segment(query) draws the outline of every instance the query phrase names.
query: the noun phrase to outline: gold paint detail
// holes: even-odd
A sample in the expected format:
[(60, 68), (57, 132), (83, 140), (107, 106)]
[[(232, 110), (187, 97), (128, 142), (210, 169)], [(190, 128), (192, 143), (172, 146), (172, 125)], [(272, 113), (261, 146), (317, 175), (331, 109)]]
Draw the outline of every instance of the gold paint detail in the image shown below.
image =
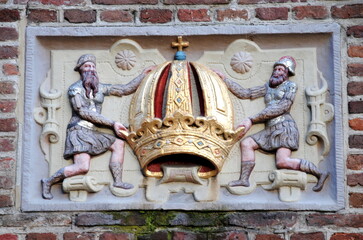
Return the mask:
[(186, 41), (186, 42), (183, 41), (182, 36), (178, 36), (177, 40), (178, 38), (177, 42), (172, 42), (171, 46), (174, 48), (177, 48), (179, 52), (180, 51), (183, 51), (183, 48), (185, 48), (189, 46), (189, 42)]
[(172, 117), (166, 117), (163, 121), (157, 118), (151, 119), (147, 119), (143, 122), (142, 127), (135, 132), (131, 132), (127, 137), (127, 141), (135, 153), (146, 176), (157, 177), (162, 177), (162, 173), (155, 173), (147, 170), (148, 164), (159, 157), (176, 154), (188, 154), (197, 156), (208, 160), (215, 166), (215, 170), (210, 172), (202, 173), (198, 173), (199, 177), (206, 178), (216, 175), (221, 169), (233, 145), (241, 139), (240, 131), (227, 130), (212, 117), (199, 117), (195, 118), (190, 115), (184, 115), (181, 111), (176, 111)]
[[(161, 178), (164, 172), (152, 172), (147, 169), (148, 165), (156, 159), (169, 155), (184, 154), (197, 156), (208, 161), (213, 165), (214, 169), (208, 172), (198, 172), (198, 177), (207, 178), (214, 176), (220, 172), (233, 145), (241, 139), (244, 128), (233, 129), (233, 123), (234, 119), (232, 105), (227, 89), (224, 83), (216, 73), (201, 64), (175, 60), (171, 62), (169, 78), (165, 87), (165, 117), (161, 119), (155, 117), (154, 110), (155, 94), (159, 79), (165, 69), (170, 62), (159, 65), (155, 70), (145, 77), (133, 98), (130, 114), (130, 132), (125, 139), (133, 150), (138, 159), (145, 176)], [(202, 91), (205, 116), (193, 116), (193, 109), (191, 91), (191, 86), (188, 69), (190, 65), (194, 66)]]

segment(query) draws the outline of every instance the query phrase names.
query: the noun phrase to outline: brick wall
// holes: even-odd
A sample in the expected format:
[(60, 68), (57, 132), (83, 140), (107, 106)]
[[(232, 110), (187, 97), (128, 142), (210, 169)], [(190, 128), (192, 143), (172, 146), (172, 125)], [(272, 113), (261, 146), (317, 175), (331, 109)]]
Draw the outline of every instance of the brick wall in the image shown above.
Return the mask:
[[(210, 239), (291, 240), (359, 240), (363, 239), (363, 61), (363, 3), (359, 0), (352, 1), (294, 0), (0, 0), (0, 240), (76, 240), (171, 239)], [(317, 23), (337, 22), (342, 28), (342, 81), (348, 97), (344, 101), (348, 114), (344, 124), (349, 125), (347, 144), (346, 175), (346, 206), (342, 211), (329, 213), (313, 212), (272, 211), (226, 212), (139, 211), (107, 212), (22, 213), (19, 206), (19, 190), (20, 180), (16, 168), (22, 163), (16, 148), (22, 133), (19, 130), (23, 121), (18, 103), (23, 100), (25, 26), (126, 26), (163, 25), (196, 25), (200, 24), (221, 25), (232, 22), (243, 25), (260, 24)]]

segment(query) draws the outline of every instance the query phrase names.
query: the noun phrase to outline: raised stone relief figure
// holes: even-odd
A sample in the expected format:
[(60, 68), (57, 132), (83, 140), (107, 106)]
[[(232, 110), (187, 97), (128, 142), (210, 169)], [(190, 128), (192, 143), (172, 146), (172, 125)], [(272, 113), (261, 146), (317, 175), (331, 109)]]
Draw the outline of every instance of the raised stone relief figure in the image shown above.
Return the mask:
[(265, 96), (266, 108), (257, 114), (244, 119), (239, 126), (245, 127), (243, 134), (246, 134), (253, 124), (265, 123), (265, 129), (242, 140), (240, 144), (241, 148), (241, 171), (239, 180), (229, 182), (229, 187), (239, 186), (250, 187), (249, 178), (251, 173), (255, 165), (255, 150), (262, 150), (268, 152), (275, 153), (276, 157), (276, 167), (279, 169), (289, 169), (302, 171), (313, 175), (318, 178), (318, 182), (313, 188), (314, 191), (320, 191), (323, 187), (325, 181), (329, 174), (318, 169), (313, 163), (303, 159), (292, 158), (291, 155), (293, 150), (298, 150), (299, 146), (299, 133), (295, 122), (290, 113), (290, 109), (293, 103), (297, 89), (297, 84), (289, 80), (289, 76), (295, 76), (296, 60), (290, 56), (283, 56), (274, 65), (273, 72), (268, 83), (264, 85), (245, 89), (235, 82), (227, 78), (223, 74), (218, 73), (224, 80), (229, 90), (237, 97), (243, 99), (254, 99)]
[[(109, 150), (112, 152), (109, 165), (114, 181), (113, 186), (124, 189), (131, 189), (134, 185), (122, 181), (122, 177), (124, 157), (124, 140), (127, 129), (122, 123), (108, 119), (101, 114), (102, 105), (105, 96), (113, 95), (120, 97), (134, 93), (144, 77), (152, 68), (145, 69), (143, 73), (125, 85), (117, 84), (113, 85), (100, 83), (96, 69), (96, 56), (89, 54), (85, 54), (80, 57), (74, 70), (80, 73), (81, 79), (70, 86), (68, 90), (68, 95), (72, 110), (72, 116), (67, 127), (67, 134), (65, 144), (64, 159), (73, 158), (74, 164), (62, 168), (49, 178), (45, 178), (41, 180), (42, 188), (42, 196), (46, 199), (52, 199), (53, 197), (50, 190), (52, 185), (66, 178), (77, 175), (85, 174), (89, 171), (91, 156), (99, 155)], [(109, 134), (97, 131), (97, 127), (113, 128), (114, 131), (119, 138)]]

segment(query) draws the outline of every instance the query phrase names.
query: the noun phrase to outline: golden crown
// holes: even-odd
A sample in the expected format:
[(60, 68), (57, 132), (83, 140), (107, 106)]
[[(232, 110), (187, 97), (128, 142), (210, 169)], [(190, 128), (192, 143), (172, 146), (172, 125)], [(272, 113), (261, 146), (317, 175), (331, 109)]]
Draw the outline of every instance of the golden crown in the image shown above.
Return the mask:
[(130, 110), (130, 133), (127, 138), (128, 143), (134, 151), (146, 176), (163, 177), (162, 164), (175, 165), (200, 165), (198, 176), (204, 178), (215, 176), (221, 169), (233, 145), (240, 139), (243, 128), (233, 131), (233, 110), (227, 89), (224, 83), (216, 73), (201, 64), (191, 62), (175, 60), (160, 65), (145, 77), (132, 99)]

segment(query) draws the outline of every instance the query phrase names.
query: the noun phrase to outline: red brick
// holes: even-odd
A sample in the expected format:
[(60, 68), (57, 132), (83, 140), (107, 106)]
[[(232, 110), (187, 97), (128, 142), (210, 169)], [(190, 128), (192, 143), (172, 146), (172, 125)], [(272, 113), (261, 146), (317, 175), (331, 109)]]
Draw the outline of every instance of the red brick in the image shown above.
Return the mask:
[(293, 212), (257, 212), (255, 213), (232, 213), (227, 215), (226, 218), (227, 223), (231, 226), (237, 226), (245, 228), (259, 228), (267, 226), (274, 228), (274, 226), (278, 226), (286, 228), (292, 227), (296, 224), (297, 220), (297, 213)]
[(14, 183), (12, 179), (10, 177), (4, 176), (0, 176), (0, 188), (5, 189), (12, 189), (14, 187)]
[(94, 4), (111, 5), (117, 5), (134, 4), (153, 4), (153, 5), (158, 3), (158, 0), (92, 0), (93, 5)]
[(4, 64), (3, 67), (3, 72), (4, 74), (9, 76), (10, 75), (19, 75), (19, 73), (18, 66), (15, 64)]
[(13, 202), (10, 196), (6, 195), (0, 195), (0, 208), (5, 207), (9, 207), (13, 206)]
[(15, 101), (9, 100), (10, 101), (6, 100), (0, 100), (0, 113), (10, 113), (15, 111), (16, 103)]
[(363, 64), (355, 63), (351, 63), (353, 64), (348, 64), (348, 68), (347, 72), (349, 76), (363, 76)]
[(231, 1), (227, 0), (164, 0), (164, 4), (182, 5), (202, 5), (207, 4), (205, 5), (218, 4), (227, 4)]
[(14, 118), (8, 118), (4, 119), (0, 119), (0, 132), (13, 132), (17, 130), (17, 126), (16, 119)]
[(363, 149), (363, 135), (350, 135), (348, 141), (349, 139), (349, 147), (352, 148), (356, 148)]
[(363, 58), (363, 46), (350, 46), (348, 50), (348, 53), (349, 57), (356, 57)]
[(0, 27), (0, 41), (17, 40), (19, 36), (17, 30), (15, 28), (7, 27)]
[(363, 169), (363, 155), (357, 154), (351, 154), (353, 155), (349, 155), (347, 159), (347, 168), (348, 168), (352, 170), (359, 170)]
[(5, 82), (0, 82), (0, 94), (14, 94), (15, 92), (15, 84), (14, 82), (4, 81)]
[(325, 226), (330, 225), (338, 227), (349, 227), (358, 228), (363, 227), (363, 215), (361, 214), (327, 214), (317, 213), (315, 214), (311, 214), (307, 216), (306, 221), (308, 226), (322, 227)]
[[(175, 240), (190, 240), (194, 239), (203, 240), (207, 240), (208, 238), (207, 234), (205, 233), (200, 233), (186, 232), (182, 232), (176, 231), (178, 232), (173, 232), (172, 239)], [(215, 240), (220, 240), (217, 238), (212, 238)], [(235, 239), (239, 239), (244, 240), (241, 238), (232, 238)]]
[(363, 173), (358, 173), (356, 174), (351, 174), (347, 176), (347, 184), (350, 186), (356, 186), (358, 185), (363, 186)]
[(11, 234), (3, 234), (1, 235), (0, 236), (0, 240), (18, 240), (18, 239), (17, 235)]
[[(6, 4), (8, 0), (0, 0), (0, 4)], [(0, 240), (1, 240), (1, 239), (0, 238)]]
[(94, 240), (95, 238), (95, 234), (91, 233), (82, 233), (66, 232), (68, 233), (64, 233), (63, 238), (63, 240)]
[(8, 157), (3, 157), (5, 158), (0, 158), (0, 169), (2, 169), (6, 171), (10, 169), (10, 168), (14, 166), (15, 162), (16, 161), (12, 158)]
[(324, 234), (321, 232), (317, 232), (313, 233), (297, 233), (293, 234), (290, 238), (290, 240), (325, 240)]
[(172, 20), (173, 14), (171, 10), (165, 9), (143, 9), (145, 10), (141, 10), (140, 17), (140, 21), (144, 23), (164, 23), (171, 22)]
[(233, 20), (239, 20), (241, 19), (248, 20), (248, 11), (244, 9), (242, 10), (226, 9), (222, 10), (220, 9), (218, 10), (217, 11), (217, 19), (218, 21)]
[(18, 48), (14, 46), (0, 46), (0, 59), (13, 59), (18, 57)]
[(289, 1), (287, 0), (239, 0), (238, 3), (241, 4), (256, 4), (271, 3), (285, 3)]
[(327, 8), (324, 6), (296, 6), (298, 7), (294, 7), (292, 10), (295, 15), (295, 17), (294, 18), (298, 20), (307, 19), (325, 19), (329, 16)]
[(352, 36), (358, 38), (363, 38), (363, 26), (361, 26), (357, 25), (359, 26), (354, 26), (348, 27), (347, 32), (347, 36)]
[(285, 239), (279, 236), (280, 235), (270, 234), (259, 234), (258, 236), (257, 234), (255, 240), (283, 240)]
[(288, 18), (288, 16), (289, 8), (284, 7), (280, 7), (278, 8), (256, 8), (256, 17), (262, 20), (287, 20)]
[[(229, 231), (231, 232), (214, 233), (210, 234), (208, 238), (208, 239), (219, 240), (236, 240), (234, 239), (243, 240), (248, 240), (246, 233), (241, 231)], [(185, 240), (192, 239), (199, 239), (203, 240), (205, 238), (200, 237), (197, 237), (193, 238), (178, 238), (182, 240), (185, 239)]]
[(84, 11), (76, 9), (72, 9), (70, 10), (65, 10), (64, 13), (64, 19), (71, 23), (92, 23), (96, 21), (96, 11), (94, 10)]
[(55, 234), (51, 233), (28, 233), (26, 236), (26, 240), (57, 240), (57, 238)]
[(14, 151), (15, 149), (15, 140), (14, 138), (4, 137), (0, 137), (0, 152), (5, 152)]
[(363, 95), (363, 82), (349, 82), (347, 86), (348, 95), (353, 96), (359, 95)]
[(331, 236), (330, 240), (363, 240), (363, 234), (357, 233), (335, 233)]
[(359, 208), (363, 208), (363, 193), (349, 193), (349, 203), (350, 207)]
[(130, 234), (122, 233), (103, 233), (100, 237), (99, 239), (102, 240), (129, 240), (133, 239), (131, 235)]
[(14, 22), (20, 20), (20, 12), (18, 10), (14, 9), (1, 9), (0, 12), (0, 22)]
[(28, 20), (35, 23), (48, 22), (57, 22), (57, 17), (58, 19), (57, 13), (58, 12), (54, 10), (40, 9), (32, 9), (28, 11), (28, 15), (27, 16)]
[[(54, 5), (59, 6), (63, 5), (66, 6), (70, 6), (81, 5), (86, 3), (86, 0), (37, 0), (35, 1), (45, 5)], [(34, 0), (33, 1), (34, 3)]]
[(353, 101), (348, 103), (348, 109), (349, 113), (363, 113), (363, 101)]
[(101, 12), (100, 17), (101, 20), (107, 22), (132, 22), (133, 20), (133, 15), (130, 11), (122, 10), (107, 10), (109, 11), (105, 11)]
[(344, 19), (353, 18), (362, 18), (363, 16), (363, 4), (354, 4), (352, 5), (345, 5), (341, 7), (333, 6), (331, 9), (332, 17), (335, 18), (340, 18)]
[(179, 9), (177, 15), (178, 15), (178, 19), (182, 22), (210, 22), (211, 20), (210, 16), (208, 14), (208, 10), (206, 9)]
[(351, 129), (359, 131), (363, 131), (363, 119), (359, 118), (357, 118), (349, 120), (349, 125)]

